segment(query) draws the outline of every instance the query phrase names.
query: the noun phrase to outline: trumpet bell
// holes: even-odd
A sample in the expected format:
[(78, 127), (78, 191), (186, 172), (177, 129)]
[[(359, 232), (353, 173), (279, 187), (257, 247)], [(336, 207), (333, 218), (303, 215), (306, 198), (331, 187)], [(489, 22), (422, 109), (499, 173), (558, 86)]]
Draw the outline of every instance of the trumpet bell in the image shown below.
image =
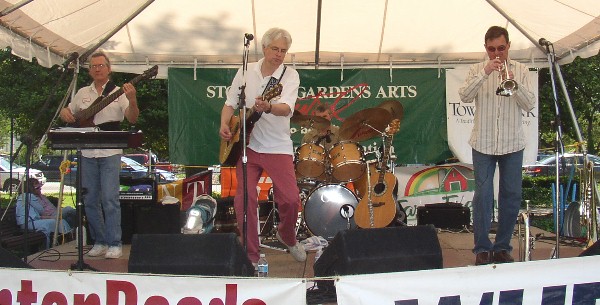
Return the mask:
[(502, 81), (500, 85), (497, 89), (496, 94), (502, 96), (512, 96), (517, 89), (518, 91), (518, 84), (512, 79), (507, 79), (503, 81)]

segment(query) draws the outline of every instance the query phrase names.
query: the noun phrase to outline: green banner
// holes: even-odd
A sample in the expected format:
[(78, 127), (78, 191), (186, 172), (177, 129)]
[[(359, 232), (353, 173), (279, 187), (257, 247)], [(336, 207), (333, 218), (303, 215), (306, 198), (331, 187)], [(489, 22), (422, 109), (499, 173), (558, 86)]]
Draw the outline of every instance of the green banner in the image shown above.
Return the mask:
[[(445, 92), (445, 72), (436, 69), (363, 69), (305, 70), (299, 69), (301, 82), (296, 107), (302, 114), (312, 114), (319, 104), (326, 103), (333, 111), (333, 124), (341, 126), (345, 119), (364, 109), (375, 107), (385, 101), (393, 100), (398, 101), (403, 105), (404, 113), (399, 132), (394, 136), (393, 143), (396, 164), (428, 164), (440, 162), (452, 156), (447, 144)], [(170, 68), (168, 73), (169, 87), (169, 135), (170, 161), (186, 165), (218, 165), (220, 114), (228, 89), (237, 69), (204, 69)], [(382, 140), (380, 136), (361, 142), (366, 153), (380, 148)], [(299, 146), (306, 129), (292, 124), (291, 131), (295, 147)]]

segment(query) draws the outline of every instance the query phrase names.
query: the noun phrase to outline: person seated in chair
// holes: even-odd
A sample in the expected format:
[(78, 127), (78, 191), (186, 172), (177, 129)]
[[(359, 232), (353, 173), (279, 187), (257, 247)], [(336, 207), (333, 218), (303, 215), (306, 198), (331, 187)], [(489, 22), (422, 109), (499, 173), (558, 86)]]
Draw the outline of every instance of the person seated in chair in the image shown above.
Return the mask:
[[(17, 224), (25, 229), (25, 202), (28, 201), (29, 205), (28, 229), (42, 232), (48, 237), (55, 231), (58, 209), (52, 204), (48, 198), (41, 193), (42, 184), (35, 178), (30, 178), (27, 180), (28, 186), (28, 193), (21, 192), (17, 198), (16, 207), (16, 216)], [(58, 228), (59, 233), (66, 233), (76, 226), (77, 222), (77, 217), (76, 210), (71, 207), (63, 207), (62, 214)]]

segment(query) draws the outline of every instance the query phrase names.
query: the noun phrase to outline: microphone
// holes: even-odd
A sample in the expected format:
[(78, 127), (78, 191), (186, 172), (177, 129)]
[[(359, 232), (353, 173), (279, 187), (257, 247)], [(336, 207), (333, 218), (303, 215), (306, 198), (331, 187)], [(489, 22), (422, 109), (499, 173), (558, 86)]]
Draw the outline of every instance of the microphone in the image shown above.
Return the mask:
[(78, 58), (79, 56), (78, 52), (74, 52), (69, 55), (69, 56), (63, 64), (62, 66), (65, 68), (67, 68), (69, 64)]
[(331, 130), (328, 130), (326, 135), (325, 136), (326, 141), (327, 143), (331, 143), (331, 141), (332, 141), (330, 136), (331, 134)]
[(244, 37), (245, 35), (245, 37), (248, 41), (252, 41), (254, 38), (253, 34), (247, 33), (245, 33)]
[(552, 45), (552, 43), (544, 38), (540, 38), (538, 42), (540, 46), (544, 46), (548, 47), (548, 46)]

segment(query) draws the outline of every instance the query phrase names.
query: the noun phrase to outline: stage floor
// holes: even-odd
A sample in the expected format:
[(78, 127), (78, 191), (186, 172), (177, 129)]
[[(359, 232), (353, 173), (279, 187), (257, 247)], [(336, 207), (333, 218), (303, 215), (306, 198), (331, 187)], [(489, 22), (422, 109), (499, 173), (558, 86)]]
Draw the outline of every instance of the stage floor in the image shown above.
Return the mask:
[[(473, 234), (467, 230), (457, 231), (443, 230), (437, 229), (437, 236), (442, 250), (443, 264), (444, 268), (462, 267), (474, 265), (474, 256), (471, 251), (473, 243)], [(264, 247), (263, 250), (269, 262), (270, 277), (285, 278), (310, 278), (314, 277), (313, 265), (315, 260), (316, 251), (309, 251), (306, 262), (297, 262), (286, 252), (268, 247)], [(63, 270), (78, 269), (78, 254), (76, 242), (72, 241), (29, 256), (28, 263), (36, 269)], [(123, 256), (118, 259), (95, 258), (84, 255), (83, 262), (98, 271), (105, 272), (128, 273), (128, 261), (131, 248), (131, 244), (124, 244), (123, 249)], [(543, 260), (550, 259), (556, 244), (555, 234), (532, 227), (531, 229), (533, 236), (538, 236), (532, 254), (532, 260)], [(577, 240), (569, 238), (561, 238), (559, 245), (559, 258), (577, 257), (584, 249), (585, 245)], [(514, 248), (513, 255), (518, 261), (518, 242), (515, 235), (512, 243)], [(329, 299), (315, 302), (308, 301), (308, 304), (337, 304)], [(265, 244), (277, 247), (280, 243), (270, 240), (265, 240)], [(91, 246), (84, 246), (84, 253), (88, 252)], [(310, 283), (306, 286), (310, 291)], [(409, 243), (405, 246), (410, 247)]]

